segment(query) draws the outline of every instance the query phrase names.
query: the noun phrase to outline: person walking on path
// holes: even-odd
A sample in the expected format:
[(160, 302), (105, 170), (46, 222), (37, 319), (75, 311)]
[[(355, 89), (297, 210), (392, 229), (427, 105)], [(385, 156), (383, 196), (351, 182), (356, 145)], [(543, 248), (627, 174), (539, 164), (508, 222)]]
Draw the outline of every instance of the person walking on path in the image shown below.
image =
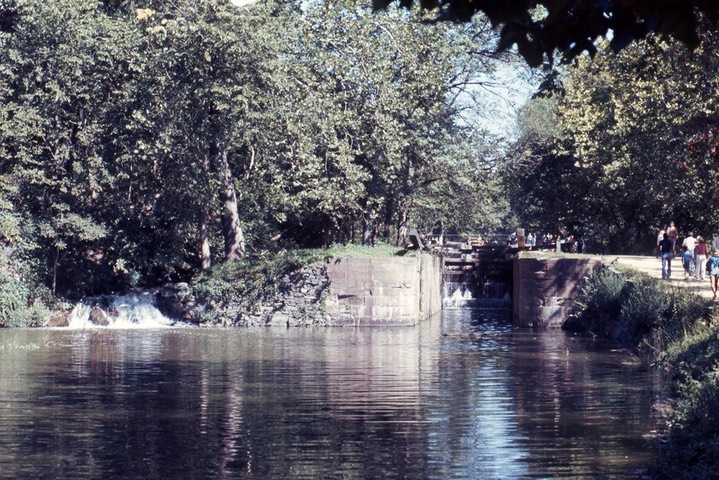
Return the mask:
[(711, 288), (713, 295), (713, 300), (716, 300), (717, 294), (717, 290), (719, 279), (719, 252), (715, 251), (706, 263), (706, 271), (709, 276)]
[[(663, 235), (667, 232), (668, 227), (665, 223), (664, 225), (658, 232), (657, 238), (656, 241), (656, 257), (659, 258), (660, 256), (660, 244), (663, 239)], [(719, 234), (718, 237), (719, 239)]]
[(673, 243), (669, 237), (668, 233), (664, 233), (662, 241), (660, 243), (660, 247), (662, 267), (662, 279), (669, 279), (671, 276), (671, 263), (673, 255)]
[(696, 279), (704, 280), (705, 274), (705, 263), (707, 259), (707, 249), (705, 241), (702, 236), (697, 236), (697, 245), (695, 246), (694, 253), (695, 270), (694, 274)]
[(682, 246), (687, 248), (689, 252), (693, 253), (697, 243), (697, 239), (693, 236), (693, 232), (689, 231), (688, 235), (683, 241)]
[(674, 254), (676, 251), (676, 242), (679, 236), (677, 227), (675, 226), (675, 222), (671, 221), (667, 231), (668, 236), (672, 243), (672, 253)]
[(686, 246), (682, 246), (682, 252), (681, 259), (685, 274), (685, 279), (688, 279), (690, 275), (693, 275), (692, 268), (692, 263), (694, 259), (694, 252), (688, 250)]

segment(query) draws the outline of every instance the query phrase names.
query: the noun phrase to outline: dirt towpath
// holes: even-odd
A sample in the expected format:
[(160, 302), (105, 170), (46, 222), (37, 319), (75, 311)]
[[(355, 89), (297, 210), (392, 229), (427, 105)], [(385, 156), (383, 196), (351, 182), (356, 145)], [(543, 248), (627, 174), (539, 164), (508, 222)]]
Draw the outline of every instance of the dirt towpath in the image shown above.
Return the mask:
[[(708, 276), (703, 280), (699, 280), (692, 277), (685, 278), (684, 270), (682, 265), (681, 258), (675, 257), (672, 261), (672, 276), (668, 281), (674, 286), (685, 288), (703, 297), (711, 299), (713, 294), (712, 294)], [(628, 256), (621, 255), (617, 256), (602, 256), (603, 261), (608, 264), (616, 260), (619, 264), (627, 266), (656, 278), (661, 279), (661, 259), (653, 256)]]

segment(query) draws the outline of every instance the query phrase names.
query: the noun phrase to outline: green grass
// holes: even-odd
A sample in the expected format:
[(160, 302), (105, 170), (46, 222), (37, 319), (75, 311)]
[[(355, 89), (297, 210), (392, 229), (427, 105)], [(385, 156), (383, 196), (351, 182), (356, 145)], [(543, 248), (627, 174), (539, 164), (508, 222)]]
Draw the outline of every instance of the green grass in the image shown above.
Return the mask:
[(716, 473), (719, 469), (719, 327), (706, 326), (670, 345), (659, 357), (657, 364), (664, 370), (672, 401), (668, 423), (669, 429), (661, 448), (661, 455), (652, 475), (656, 480), (711, 479), (716, 478)]
[(319, 249), (301, 250), (297, 252), (303, 252), (307, 255), (324, 259), (331, 258), (376, 258), (396, 256), (416, 255), (417, 251), (409, 251), (405, 249), (387, 244), (378, 244), (374, 246), (350, 245), (334, 245), (326, 249)]
[(711, 314), (711, 302), (682, 288), (671, 286), (647, 275), (630, 269), (618, 268), (614, 265), (604, 268), (585, 278), (575, 304), (576, 308), (571, 315), (572, 329), (590, 331), (601, 334), (608, 331), (621, 332), (624, 341), (659, 352), (663, 351), (666, 347), (695, 332), (709, 321)]

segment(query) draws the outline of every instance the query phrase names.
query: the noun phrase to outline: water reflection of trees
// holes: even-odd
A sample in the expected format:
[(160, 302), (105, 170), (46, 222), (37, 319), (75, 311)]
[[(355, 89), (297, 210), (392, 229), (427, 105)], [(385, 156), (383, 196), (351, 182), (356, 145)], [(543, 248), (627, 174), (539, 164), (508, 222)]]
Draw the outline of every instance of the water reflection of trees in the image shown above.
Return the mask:
[(13, 449), (28, 454), (43, 449), (43, 455), (53, 459), (58, 477), (93, 478), (216, 478), (227, 477), (286, 478), (334, 476), (372, 478), (421, 474), (426, 463), (420, 407), (420, 352), (417, 348), (417, 329), (398, 329), (391, 331), (347, 331), (337, 335), (314, 334), (296, 336), (283, 330), (276, 338), (247, 341), (253, 335), (213, 334), (181, 334), (115, 333), (75, 335), (55, 344), (54, 361), (42, 360), (37, 365), (53, 365), (52, 380), (36, 378), (27, 384), (35, 390), (33, 406), (27, 413), (27, 423), (36, 425), (17, 440), (23, 444)]
[[(50, 464), (55, 478), (439, 478), (457, 477), (512, 478), (570, 472), (575, 475), (627, 467), (626, 444), (638, 435), (622, 438), (620, 432), (648, 430), (651, 394), (637, 368), (624, 353), (608, 354), (560, 335), (540, 335), (512, 330), (508, 323), (449, 319), (428, 322), (417, 328), (383, 329), (149, 332), (59, 334), (41, 353), (28, 353), (0, 362), (0, 443), (2, 472), (17, 477), (41, 476)], [(25, 409), (9, 405), (13, 402), (25, 402)]]
[[(510, 321), (480, 315), (468, 323), (451, 319), (443, 326), (450, 339), (447, 343), (449, 350), (441, 356), (438, 376), (448, 388), (455, 388), (466, 393), (451, 397), (451, 402), (442, 407), (445, 426), (437, 428), (453, 465), (482, 466), (483, 478), (554, 478), (565, 476), (584, 478), (600, 475), (632, 475), (635, 470), (648, 465), (654, 453), (644, 439), (657, 426), (651, 407), (658, 391), (658, 376), (629, 352), (589, 340), (569, 337), (560, 331), (550, 332), (512, 329)], [(468, 440), (476, 445), (474, 463), (466, 461)], [(466, 476), (478, 473), (470, 470)]]
[(528, 463), (534, 472), (545, 473), (549, 465), (557, 475), (591, 476), (598, 473), (624, 475), (647, 466), (654, 455), (643, 439), (642, 433), (649, 434), (657, 422), (652, 416), (652, 405), (656, 398), (658, 377), (650, 371), (648, 365), (627, 351), (585, 339), (568, 337), (563, 332), (531, 338), (522, 332), (515, 335), (514, 341), (524, 345), (517, 349), (512, 368), (518, 421), (523, 432), (537, 432), (526, 440), (527, 448), (532, 452)]

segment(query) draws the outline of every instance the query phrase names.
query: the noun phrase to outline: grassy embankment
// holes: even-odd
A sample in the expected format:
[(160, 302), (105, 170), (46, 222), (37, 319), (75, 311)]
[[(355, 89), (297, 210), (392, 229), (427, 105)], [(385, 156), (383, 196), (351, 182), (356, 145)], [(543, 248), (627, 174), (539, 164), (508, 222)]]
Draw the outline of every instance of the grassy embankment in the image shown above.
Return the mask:
[(665, 374), (667, 391), (668, 430), (659, 447), (662, 451), (657, 465), (652, 467), (652, 477), (658, 479), (703, 479), (716, 478), (719, 471), (719, 314), (714, 308), (715, 304), (682, 289), (638, 273), (610, 267), (590, 276), (585, 283), (578, 299), (578, 306), (569, 325), (576, 328), (629, 341), (641, 351), (651, 354), (657, 367)]

